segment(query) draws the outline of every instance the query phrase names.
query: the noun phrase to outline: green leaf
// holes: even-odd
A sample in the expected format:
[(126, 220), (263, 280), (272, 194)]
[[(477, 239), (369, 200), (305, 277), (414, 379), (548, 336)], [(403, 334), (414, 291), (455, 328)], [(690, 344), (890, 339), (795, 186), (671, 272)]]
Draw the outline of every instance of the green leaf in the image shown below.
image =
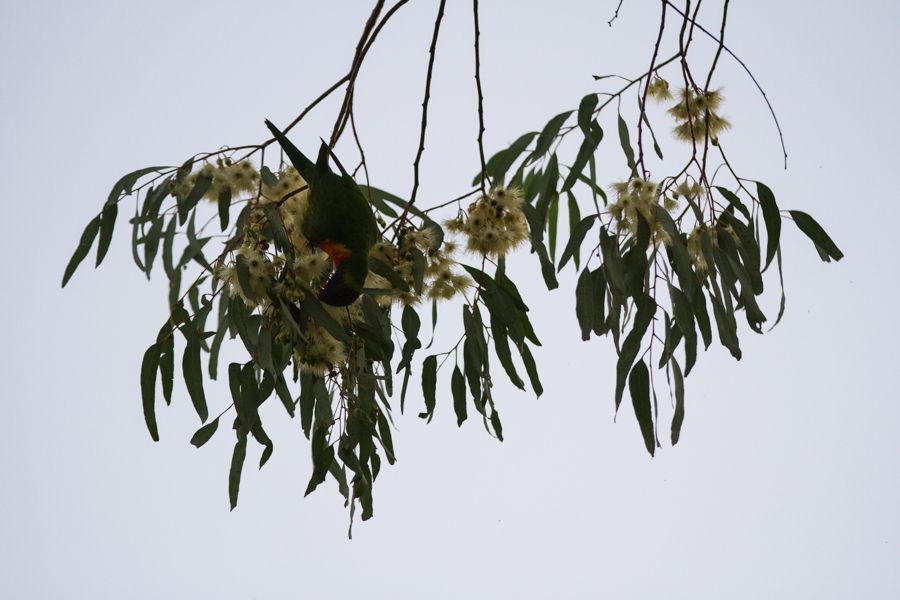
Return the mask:
[(232, 511), (237, 505), (243, 464), (246, 456), (247, 444), (247, 433), (239, 435), (234, 448), (229, 475), (228, 483), (230, 506)]
[(593, 113), (598, 103), (598, 95), (595, 93), (590, 93), (583, 97), (579, 104), (577, 119), (577, 124), (587, 138), (592, 135), (591, 126)]
[(218, 214), (220, 222), (220, 228), (224, 233), (228, 226), (230, 215), (230, 210), (232, 195), (230, 186), (225, 186), (220, 192), (217, 201)]
[(219, 417), (201, 427), (195, 432), (190, 441), (193, 446), (199, 448), (205, 444), (215, 433), (219, 424)]
[(272, 354), (272, 339), (270, 330), (264, 326), (260, 328), (257, 346), (257, 364), (262, 368), (274, 375), (275, 371)]
[(688, 374), (696, 361), (697, 345), (697, 338), (694, 315), (689, 300), (685, 293), (671, 285), (669, 289), (672, 300), (674, 316), (679, 328), (685, 339), (685, 370)]
[(172, 394), (174, 378), (174, 337), (171, 333), (167, 333), (161, 340), (158, 336), (157, 345), (160, 349), (159, 364), (159, 369), (164, 397), (166, 404), (170, 404)]
[(177, 270), (173, 261), (173, 250), (176, 227), (177, 227), (177, 218), (174, 214), (170, 220), (163, 238), (163, 264), (167, 277), (171, 279), (176, 276), (180, 276), (180, 272)]
[(640, 99), (639, 98), (638, 103), (640, 109), (641, 118), (644, 124), (647, 128), (651, 136), (652, 141), (654, 150), (656, 154), (660, 160), (664, 160), (663, 154), (659, 145), (653, 129), (647, 117), (646, 111), (642, 107)]
[(671, 363), (675, 381), (674, 385), (675, 389), (675, 407), (671, 427), (671, 441), (674, 446), (678, 443), (684, 418), (684, 385), (682, 373), (677, 361), (673, 358)]
[(560, 193), (567, 191), (578, 181), (584, 168), (593, 156), (603, 136), (603, 130), (595, 119), (591, 124), (590, 129), (590, 135), (586, 135), (566, 178)]
[(520, 354), (531, 384), (537, 398), (541, 396), (543, 392), (543, 388), (539, 378), (539, 374), (537, 370), (535, 361), (527, 344), (523, 342), (519, 346)]
[(636, 176), (637, 172), (636, 168), (634, 151), (630, 143), (630, 138), (627, 125), (620, 113), (618, 117), (618, 130), (619, 138), (622, 149), (627, 161), (627, 164), (631, 172)]
[(498, 412), (494, 409), (491, 414), (490, 419), (491, 425), (498, 440), (502, 442), (503, 441), (502, 426), (499, 416)]
[(152, 344), (146, 351), (143, 358), (140, 377), (142, 398), (143, 411), (146, 425), (153, 441), (159, 441), (159, 438), (155, 413), (155, 393), (156, 377), (159, 361), (159, 348), (156, 344)]
[(594, 323), (594, 308), (595, 294), (593, 288), (593, 278), (590, 269), (586, 267), (581, 273), (578, 279), (575, 290), (576, 300), (576, 315), (581, 331), (581, 337), (583, 341), (589, 340)]
[(458, 426), (461, 426), (463, 422), (467, 419), (466, 398), (466, 388), (465, 379), (458, 365), (455, 365), (451, 378), (451, 387), (455, 412)]
[(409, 292), (409, 286), (405, 279), (390, 266), (379, 259), (369, 257), (369, 269), (374, 273), (384, 278), (395, 288), (405, 292)]
[(528, 222), (531, 235), (532, 249), (538, 256), (545, 284), (549, 290), (557, 288), (559, 284), (556, 278), (555, 267), (550, 259), (543, 241), (543, 226), (534, 207), (524, 202), (521, 206), (522, 210), (525, 215)]
[(813, 242), (825, 262), (829, 262), (829, 258), (838, 261), (845, 256), (820, 225), (807, 213), (797, 210), (788, 210), (798, 228)]
[(781, 295), (779, 311), (775, 321), (768, 331), (770, 331), (776, 327), (784, 315), (786, 304), (786, 293), (783, 280), (782, 257), (780, 247), (776, 253), (776, 260), (779, 276), (779, 280), (781, 291)]
[(548, 241), (551, 260), (555, 261), (558, 230), (559, 200), (559, 195), (555, 193), (551, 199), (548, 211), (548, 217), (547, 221), (548, 229)]
[(198, 340), (193, 339), (186, 344), (183, 356), (182, 365), (185, 383), (195, 410), (200, 418), (201, 422), (205, 423), (208, 417), (208, 410), (203, 387), (202, 376), (202, 369), (200, 356), (201, 348)]
[(212, 177), (201, 173), (197, 178), (190, 192), (184, 200), (179, 200), (177, 208), (180, 223), (184, 224), (187, 218), (188, 213), (193, 209), (208, 190), (212, 182)]
[(757, 182), (757, 192), (762, 210), (767, 232), (767, 247), (765, 264), (763, 271), (767, 269), (775, 255), (775, 253), (779, 246), (781, 227), (781, 216), (773, 193), (768, 187), (760, 182)]
[(418, 415), (422, 418), (427, 418), (429, 422), (433, 416), (436, 403), (436, 383), (437, 361), (437, 356), (431, 354), (423, 361), (422, 374), (422, 386), (426, 410), (425, 412)]
[(732, 206), (744, 215), (748, 222), (751, 220), (751, 215), (747, 207), (743, 204), (738, 196), (726, 188), (719, 186), (715, 186), (715, 188), (728, 202), (730, 207)]
[(79, 265), (87, 255), (99, 231), (101, 223), (101, 216), (99, 215), (90, 221), (83, 232), (75, 251), (66, 267), (62, 281), (62, 287), (66, 287), (65, 286)]
[(662, 206), (656, 206), (655, 215), (657, 221), (672, 241), (667, 247), (672, 265), (677, 274), (680, 286), (688, 297), (693, 297), (697, 284), (697, 278), (681, 232), (667, 211)]
[(273, 204), (264, 204), (263, 209), (267, 220), (271, 227), (273, 238), (277, 245), (283, 252), (289, 266), (293, 263), (294, 247), (288, 236), (284, 223), (278, 210)]
[(96, 263), (95, 266), (99, 266), (103, 260), (108, 250), (112, 237), (118, 210), (117, 204), (113, 203), (105, 206), (101, 212), (101, 219)]
[(313, 433), (311, 445), (313, 465), (313, 472), (304, 495), (307, 496), (317, 488), (320, 483), (324, 482), (331, 464), (334, 460), (334, 450), (328, 443), (328, 426), (317, 423)]
[(639, 351), (643, 338), (652, 319), (655, 314), (657, 306), (654, 300), (648, 295), (639, 301), (636, 299), (637, 310), (632, 329), (622, 344), (616, 368), (617, 378), (615, 397), (615, 406), (618, 411), (624, 390), (627, 376)]
[(561, 271), (570, 258), (578, 252), (585, 236), (592, 227), (596, 219), (597, 215), (591, 215), (581, 220), (571, 233), (567, 244), (561, 256), (557, 272)]
[(264, 165), (260, 170), (260, 175), (263, 182), (266, 186), (271, 187), (275, 187), (278, 182), (278, 177), (271, 171), (269, 167)]
[[(571, 191), (567, 191), (568, 208), (567, 213), (568, 213), (570, 241), (573, 234), (581, 221), (581, 216), (578, 204), (574, 196)], [(580, 267), (580, 252), (576, 248), (573, 252), (574, 263), (577, 271)]]
[(574, 111), (567, 111), (557, 115), (548, 121), (542, 130), (536, 142), (535, 149), (529, 157), (528, 162), (533, 162), (541, 157), (549, 150), (556, 138), (562, 126), (572, 113)]
[[(487, 161), (486, 168), (487, 173), (491, 178), (497, 182), (502, 182), (506, 173), (509, 169), (531, 142), (538, 133), (536, 132), (530, 132), (523, 135), (513, 142), (507, 149), (500, 151), (495, 154)], [(481, 178), (480, 173), (473, 178), (472, 186), (479, 184)]]
[(285, 408), (291, 418), (295, 416), (294, 399), (288, 387), (283, 374), (279, 372), (275, 379), (275, 390), (278, 396)]
[(319, 325), (326, 329), (330, 335), (337, 340), (347, 344), (351, 342), (350, 337), (340, 323), (326, 311), (319, 301), (310, 294), (306, 294), (301, 302), (303, 310)]
[(131, 194), (134, 184), (142, 177), (147, 174), (171, 168), (163, 166), (149, 167), (143, 168), (127, 174), (118, 180), (110, 192), (106, 202), (104, 206), (109, 206), (118, 202), (121, 196)]
[(625, 272), (625, 266), (620, 255), (616, 236), (609, 236), (605, 227), (601, 227), (600, 234), (600, 242), (601, 252), (603, 259), (603, 266), (607, 281), (610, 285), (611, 291), (616, 292), (620, 296), (628, 296), (628, 287)]
[(498, 315), (491, 311), (490, 317), (492, 333), (496, 354), (508, 376), (511, 383), (519, 389), (525, 389), (523, 382), (516, 371), (512, 358), (507, 333), (507, 329)]
[(629, 377), (629, 389), (635, 414), (642, 434), (647, 451), (653, 456), (655, 452), (656, 445), (650, 396), (649, 375), (647, 367), (643, 360), (639, 360), (634, 366)]

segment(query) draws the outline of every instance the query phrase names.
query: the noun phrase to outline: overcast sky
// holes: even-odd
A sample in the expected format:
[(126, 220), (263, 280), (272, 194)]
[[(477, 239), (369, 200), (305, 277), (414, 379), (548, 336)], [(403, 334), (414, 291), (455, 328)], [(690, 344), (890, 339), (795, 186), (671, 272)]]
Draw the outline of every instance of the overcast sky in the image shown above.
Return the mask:
[[(760, 80), (779, 115), (790, 157), (784, 172), (776, 131), (762, 99), (734, 61), (723, 56), (717, 73), (733, 128), (723, 138), (742, 175), (769, 183), (783, 207), (809, 211), (825, 226), (847, 257), (827, 266), (789, 221), (783, 235), (788, 306), (782, 325), (763, 337), (740, 328), (745, 358), (737, 364), (716, 344), (687, 379), (687, 414), (680, 444), (647, 456), (628, 403), (613, 423), (614, 353), (609, 339), (581, 343), (573, 311), (574, 271), (568, 268), (557, 291), (547, 293), (527, 252), (512, 262), (543, 344), (536, 352), (546, 392), (539, 400), (499, 383), (495, 392), (507, 440), (498, 444), (473, 419), (457, 430), (447, 389), (441, 387), (437, 415), (429, 426), (415, 416), (422, 402), (413, 392), (394, 438), (399, 462), (383, 469), (375, 487), (375, 517), (346, 538), (348, 516), (332, 483), (303, 499), (310, 470), (308, 442), (276, 402), (263, 413), (276, 451), (262, 472), (255, 469), (258, 447), (248, 455), (238, 509), (229, 513), (226, 480), (233, 439), (226, 427), (200, 451), (187, 443), (199, 423), (181, 386), (171, 407), (158, 408), (161, 441), (153, 444), (142, 421), (138, 381), (140, 359), (165, 317), (165, 280), (147, 281), (132, 263), (124, 216), (105, 264), (95, 272), (87, 260), (65, 291), (58, 289), (62, 271), (83, 229), (120, 175), (143, 166), (180, 163), (194, 152), (264, 139), (263, 118), (283, 123), (346, 71), (370, 2), (3, 2), (0, 23), (0, 167), (5, 184), (2, 280), (4, 434), (0, 440), (0, 588), (8, 598), (344, 598), (368, 590), (374, 598), (587, 598), (900, 598), (900, 399), (897, 361), (898, 313), (897, 141), (900, 137), (896, 2), (732, 2), (727, 41)], [(626, 0), (612, 29), (607, 24), (617, 1), (512, 2), (482, 1), (483, 65), (489, 154), (600, 88), (591, 74), (635, 75), (646, 69), (658, 19), (658, 3)], [(403, 8), (373, 48), (357, 87), (358, 123), (375, 184), (404, 195), (411, 189), (423, 80), (436, 3), (419, 1)], [(439, 44), (421, 201), (432, 204), (464, 192), (477, 167), (470, 3), (450, 1)], [(337, 106), (325, 103), (293, 134), (300, 141), (328, 135)], [(599, 175), (606, 184), (627, 175), (614, 134), (605, 139)], [(777, 313), (777, 283), (771, 279), (764, 309)], [(703, 21), (718, 30), (718, 2), (710, 2)], [(211, 413), (229, 404), (224, 391), (209, 394)], [(660, 144), (675, 155), (678, 145), (662, 126)], [(712, 44), (698, 36), (697, 56), (708, 56)], [(457, 308), (440, 321), (452, 333)]]

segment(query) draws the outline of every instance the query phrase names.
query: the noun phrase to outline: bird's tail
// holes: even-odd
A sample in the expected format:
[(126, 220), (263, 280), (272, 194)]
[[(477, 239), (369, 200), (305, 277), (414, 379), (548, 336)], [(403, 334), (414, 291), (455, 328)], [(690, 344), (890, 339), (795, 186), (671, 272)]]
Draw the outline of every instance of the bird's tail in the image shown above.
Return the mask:
[(312, 180), (315, 169), (315, 165), (270, 121), (266, 119), (265, 123), (276, 139), (293, 165), (304, 179), (308, 182)]

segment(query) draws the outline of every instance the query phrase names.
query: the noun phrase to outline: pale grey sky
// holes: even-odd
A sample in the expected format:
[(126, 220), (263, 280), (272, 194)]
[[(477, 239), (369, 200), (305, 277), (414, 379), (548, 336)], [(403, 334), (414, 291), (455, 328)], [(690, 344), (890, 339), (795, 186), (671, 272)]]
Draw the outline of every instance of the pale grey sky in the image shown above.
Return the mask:
[[(238, 510), (228, 511), (226, 478), (233, 439), (225, 428), (200, 451), (187, 444), (198, 422), (181, 387), (171, 407), (158, 409), (162, 442), (154, 445), (143, 426), (138, 383), (140, 359), (165, 316), (163, 280), (145, 281), (132, 262), (123, 219), (105, 264), (95, 273), (87, 261), (63, 292), (58, 281), (80, 234), (120, 175), (146, 165), (179, 163), (194, 152), (263, 139), (263, 118), (284, 122), (345, 71), (370, 2), (3, 2), (0, 24), (0, 163), (6, 185), (2, 272), (4, 431), (0, 447), (0, 590), (8, 598), (343, 598), (369, 590), (372, 597), (419, 598), (852, 598), (900, 598), (900, 401), (898, 368), (896, 180), (900, 131), (895, 1), (856, 3), (807, 1), (732, 3), (728, 43), (753, 69), (778, 111), (791, 159), (783, 171), (777, 138), (763, 101), (733, 61), (723, 56), (718, 72), (733, 128), (725, 138), (742, 173), (769, 183), (783, 207), (811, 212), (847, 254), (839, 264), (822, 264), (803, 235), (786, 222), (783, 237), (788, 306), (782, 325), (761, 338), (742, 328), (743, 361), (736, 363), (715, 345), (687, 380), (687, 415), (680, 444), (648, 458), (628, 404), (613, 423), (614, 353), (608, 340), (581, 343), (573, 311), (574, 277), (567, 269), (560, 290), (546, 293), (526, 253), (513, 262), (544, 346), (536, 352), (546, 392), (539, 400), (500, 383), (496, 391), (507, 440), (498, 444), (472, 419), (457, 431), (448, 394), (440, 394), (437, 414), (430, 426), (415, 417), (420, 400), (414, 393), (394, 435), (400, 461), (384, 469), (376, 484), (375, 517), (346, 538), (347, 516), (331, 484), (303, 499), (311, 461), (298, 425), (273, 404), (264, 415), (277, 448), (266, 468), (256, 472), (257, 448), (248, 457)], [(617, 2), (503, 2), (482, 1), (483, 63), (489, 153), (598, 89), (591, 73), (637, 74), (646, 68), (658, 16), (658, 3), (626, 0), (614, 28), (605, 25)], [(426, 55), (436, 3), (418, 1), (402, 9), (373, 48), (357, 91), (359, 124), (376, 184), (404, 195), (410, 191)], [(422, 202), (435, 202), (464, 191), (476, 167), (470, 3), (450, 1), (439, 45), (429, 140), (423, 164)], [(317, 110), (294, 135), (315, 138), (328, 133), (337, 108), (332, 102)], [(611, 136), (599, 170), (606, 182), (625, 177), (624, 164)], [(211, 411), (228, 405), (224, 394), (210, 394)], [(776, 283), (770, 279), (769, 313), (777, 312)], [(717, 22), (711, 2), (705, 22)]]

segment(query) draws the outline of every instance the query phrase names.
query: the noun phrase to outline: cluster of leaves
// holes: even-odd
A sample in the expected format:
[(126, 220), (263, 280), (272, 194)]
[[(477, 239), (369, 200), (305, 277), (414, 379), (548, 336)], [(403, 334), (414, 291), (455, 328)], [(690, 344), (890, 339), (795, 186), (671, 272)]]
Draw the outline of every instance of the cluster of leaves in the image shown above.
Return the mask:
[[(417, 357), (425, 407), (418, 416), (430, 422), (436, 411), (439, 370), (447, 368), (455, 417), (461, 426), (473, 406), (489, 434), (503, 440), (502, 425), (493, 393), (493, 364), (498, 363), (513, 386), (543, 393), (531, 347), (540, 344), (520, 291), (507, 272), (505, 254), (526, 240), (548, 290), (558, 288), (557, 274), (571, 263), (578, 272), (574, 314), (583, 340), (609, 335), (617, 351), (615, 405), (617, 411), (627, 388), (645, 446), (652, 456), (659, 445), (659, 412), (654, 372), (663, 369), (674, 401), (670, 441), (677, 444), (684, 418), (684, 379), (697, 363), (699, 344), (708, 349), (715, 336), (736, 359), (742, 357), (737, 327), (741, 310), (751, 330), (761, 334), (767, 319), (760, 306), (765, 271), (775, 263), (781, 284), (781, 225), (786, 217), (811, 239), (823, 260), (840, 260), (842, 253), (811, 215), (795, 210), (782, 211), (768, 186), (738, 176), (725, 156), (720, 136), (730, 124), (718, 113), (723, 100), (719, 90), (697, 85), (688, 70), (684, 40), (678, 55), (656, 64), (616, 92), (587, 94), (574, 109), (555, 115), (540, 130), (526, 133), (483, 163), (469, 193), (423, 211), (407, 200), (368, 185), (362, 187), (383, 230), (369, 263), (370, 272), (363, 295), (352, 306), (340, 310), (321, 304), (313, 293), (322, 280), (312, 275), (294, 276), (299, 255), (313, 256), (297, 228), (306, 183), (282, 164), (275, 173), (265, 165), (263, 143), (239, 158), (235, 147), (192, 157), (179, 167), (151, 167), (130, 173), (117, 182), (99, 214), (89, 222), (63, 276), (64, 287), (96, 241), (98, 266), (109, 249), (122, 198), (135, 197), (131, 242), (135, 265), (149, 277), (160, 260), (169, 283), (169, 316), (144, 356), (140, 377), (145, 420), (153, 440), (159, 440), (155, 409), (158, 384), (166, 404), (172, 402), (177, 338), (182, 337), (181, 368), (187, 391), (202, 424), (190, 441), (199, 448), (209, 440), (232, 409), (235, 441), (228, 486), (232, 509), (236, 505), (249, 438), (261, 445), (260, 468), (275, 449), (260, 417), (260, 405), (276, 397), (290, 417), (298, 417), (311, 448), (312, 468), (307, 494), (332, 476), (353, 516), (358, 504), (365, 520), (372, 515), (372, 489), (383, 461), (395, 462), (391, 430), (395, 375), (403, 374), (399, 392), (401, 413)], [(670, 102), (675, 136), (688, 144), (690, 156), (675, 174), (652, 181), (643, 149), (643, 127), (650, 133), (656, 158), (664, 158), (646, 108), (647, 97)], [(597, 154), (604, 136), (600, 113), (633, 87), (639, 88), (636, 144), (620, 108), (613, 121), (626, 168), (621, 182), (598, 182)], [(210, 419), (204, 379), (217, 379), (221, 346), (237, 337), (247, 353), (247, 360), (227, 365), (231, 404)], [(429, 354), (438, 320), (438, 302), (456, 295), (462, 302), (460, 336), (454, 347)], [(465, 235), (476, 264), (460, 264), (433, 211), (455, 204), (456, 216), (445, 221), (451, 233)], [(685, 87), (673, 97), (660, 71), (680, 57)], [(720, 153), (725, 182), (706, 166), (712, 149)], [(423, 345), (422, 317), (430, 312), (432, 342)], [(352, 121), (352, 102), (348, 102), (337, 123)], [(200, 272), (186, 287), (181, 277), (192, 266)], [(432, 45), (432, 59), (443, 6), (442, 2)], [(786, 304), (783, 287), (776, 325)], [(466, 209), (460, 202), (471, 195), (479, 195)], [(249, 160), (260, 151), (258, 172)], [(449, 269), (459, 265), (471, 281)], [(569, 227), (559, 224), (565, 209)], [(424, 147), (425, 113), (419, 155)]]
[[(304, 434), (310, 440), (313, 468), (306, 494), (331, 476), (354, 512), (358, 500), (364, 520), (372, 515), (372, 487), (384, 458), (394, 463), (390, 399), (394, 393), (393, 375), (403, 373), (399, 402), (403, 408), (416, 352), (423, 348), (420, 316), (415, 307), (427, 306), (428, 289), (448, 284), (426, 278), (436, 258), (452, 250), (440, 225), (401, 198), (374, 188), (364, 187), (381, 222), (395, 221), (386, 231), (412, 239), (414, 231), (427, 232), (428, 248), (407, 247), (410, 269), (404, 273), (385, 257), (400, 254), (386, 235), (376, 247), (380, 257), (370, 259), (370, 279), (380, 287), (367, 287), (360, 299), (345, 310), (320, 304), (310, 283), (298, 294), (286, 285), (287, 266), (301, 251), (310, 252), (293, 241), (280, 208), (306, 190), (295, 171), (260, 169), (256, 189), (232, 196), (235, 186), (215, 182), (215, 170), (195, 156), (180, 167), (153, 167), (132, 172), (117, 182), (100, 214), (89, 223), (62, 279), (65, 285), (99, 236), (96, 265), (100, 265), (109, 247), (121, 199), (135, 196), (135, 215), (131, 218), (133, 261), (149, 278), (155, 264), (161, 261), (169, 283), (169, 317), (144, 355), (140, 376), (145, 422), (154, 441), (159, 439), (156, 417), (157, 384), (167, 405), (172, 399), (178, 331), (183, 339), (182, 376), (201, 425), (190, 441), (198, 448), (210, 440), (231, 408), (236, 437), (229, 479), (231, 507), (236, 505), (249, 437), (263, 446), (259, 467), (264, 466), (274, 449), (258, 410), (267, 399), (278, 398), (291, 418), (298, 414)], [(421, 382), (425, 405), (421, 417), (430, 421), (436, 406), (438, 368), (454, 358), (451, 388), (458, 425), (466, 421), (470, 402), (490, 433), (502, 440), (502, 426), (491, 392), (490, 354), (494, 354), (517, 387), (525, 389), (512, 361), (511, 344), (520, 353), (533, 388), (540, 395), (541, 386), (528, 344), (539, 344), (527, 314), (528, 310), (514, 282), (506, 275), (501, 256), (495, 274), (486, 273), (481, 267), (462, 265), (476, 285), (462, 307), (463, 334), (454, 348), (426, 356), (421, 364)], [(232, 362), (226, 367), (232, 404), (211, 419), (203, 380), (219, 378), (219, 355), (224, 341), (239, 338), (249, 357), (246, 362)], [(341, 360), (316, 369), (306, 350), (318, 341), (310, 335), (311, 326), (342, 348)], [(281, 265), (260, 289), (247, 255), (250, 247), (264, 249), (266, 264)], [(269, 201), (261, 190), (279, 190), (288, 179), (295, 182), (278, 201)], [(194, 263), (201, 274), (184, 288), (181, 275)], [(437, 327), (437, 296), (429, 302), (432, 328)], [(395, 344), (392, 332), (402, 330), (404, 342)], [(412, 215), (401, 223), (399, 209), (408, 209)], [(224, 239), (213, 255), (210, 241)], [(219, 169), (232, 164), (230, 158), (219, 159)], [(231, 281), (221, 275), (227, 270), (234, 274)], [(203, 199), (215, 200), (216, 212)]]

